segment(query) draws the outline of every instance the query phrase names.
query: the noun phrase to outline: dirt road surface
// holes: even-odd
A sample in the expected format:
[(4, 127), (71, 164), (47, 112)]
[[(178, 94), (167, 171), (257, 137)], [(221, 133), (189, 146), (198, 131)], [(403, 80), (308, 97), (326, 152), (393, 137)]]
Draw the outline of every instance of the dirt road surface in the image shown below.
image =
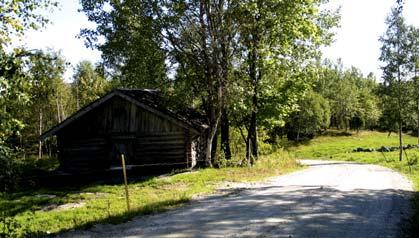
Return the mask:
[(192, 201), (183, 207), (159, 214), (140, 217), (128, 223), (117, 225), (98, 225), (87, 231), (77, 231), (64, 234), (60, 237), (201, 237), (252, 237), (315, 238), (372, 238), (403, 237), (402, 224), (408, 217), (410, 210), (409, 198), (412, 192), (412, 185), (405, 177), (391, 170), (379, 166), (340, 162), (304, 160), (308, 168), (297, 172), (273, 178), (266, 182), (247, 184), (233, 184), (220, 195), (216, 195)]

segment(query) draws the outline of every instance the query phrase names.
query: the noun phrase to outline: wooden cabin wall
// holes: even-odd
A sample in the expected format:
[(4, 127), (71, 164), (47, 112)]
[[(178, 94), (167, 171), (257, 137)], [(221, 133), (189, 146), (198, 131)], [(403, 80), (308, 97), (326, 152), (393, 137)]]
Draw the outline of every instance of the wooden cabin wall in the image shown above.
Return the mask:
[(117, 145), (124, 144), (128, 164), (137, 165), (159, 166), (160, 165), (171, 165), (175, 168), (188, 167), (192, 165), (191, 140), (191, 136), (189, 131), (167, 119), (154, 114), (124, 99), (115, 96), (114, 98), (94, 109), (65, 128), (61, 130), (57, 136), (60, 153), (60, 162), (64, 170), (78, 171), (99, 169), (100, 170), (108, 168), (113, 164), (117, 164), (119, 160), (114, 160), (117, 155), (116, 149)]

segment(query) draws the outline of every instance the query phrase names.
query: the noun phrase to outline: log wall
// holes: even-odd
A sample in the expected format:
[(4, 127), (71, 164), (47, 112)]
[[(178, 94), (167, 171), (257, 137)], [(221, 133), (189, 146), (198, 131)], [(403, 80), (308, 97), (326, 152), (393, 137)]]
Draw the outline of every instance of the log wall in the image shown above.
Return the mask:
[(73, 172), (82, 172), (92, 170), (100, 170), (107, 169), (114, 165), (118, 165), (120, 150), (126, 155), (128, 164), (132, 165), (151, 166), (165, 165), (166, 167), (171, 165), (175, 168), (183, 167), (184, 168), (192, 165), (192, 157), (191, 144), (192, 140), (190, 132), (172, 121), (150, 112), (122, 98), (116, 97), (89, 112), (60, 131), (57, 135), (59, 150), (59, 156), (62, 169)]

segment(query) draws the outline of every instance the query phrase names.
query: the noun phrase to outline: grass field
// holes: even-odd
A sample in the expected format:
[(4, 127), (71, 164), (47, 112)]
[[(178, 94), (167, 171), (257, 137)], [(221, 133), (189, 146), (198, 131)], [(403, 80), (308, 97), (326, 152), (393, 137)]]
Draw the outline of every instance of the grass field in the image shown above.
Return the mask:
[(124, 195), (124, 187), (120, 185), (92, 185), (81, 188), (65, 188), (58, 190), (40, 190), (21, 193), (5, 194), (0, 194), (0, 210), (3, 214), (0, 218), (0, 237), (5, 237), (6, 232), (9, 236), (29, 236), (33, 237), (38, 235), (53, 234), (66, 230), (86, 228), (99, 223), (118, 223), (126, 221), (137, 215), (158, 212), (175, 207), (191, 199), (195, 196), (213, 192), (221, 183), (229, 181), (236, 182), (261, 180), (268, 177), (296, 170), (300, 167), (293, 158), (289, 157), (288, 153), (281, 151), (269, 155), (263, 156), (254, 167), (211, 169), (204, 169), (192, 172), (175, 174), (171, 176), (156, 177), (143, 181), (129, 183), (131, 206), (131, 212), (126, 212), (126, 201)]
[[(399, 151), (387, 152), (353, 152), (353, 150), (360, 147), (365, 148), (378, 148), (382, 146), (398, 146), (398, 136), (394, 133), (389, 136), (385, 133), (366, 131), (362, 131), (358, 133), (354, 132), (349, 135), (331, 131), (328, 136), (321, 136), (302, 144), (292, 146), (288, 149), (296, 157), (302, 159), (316, 159), (337, 160), (352, 161), (364, 163), (377, 164), (394, 169), (404, 174), (411, 179), (417, 191), (413, 200), (413, 204), (415, 212), (412, 222), (413, 226), (412, 231), (413, 234), (419, 234), (419, 163), (413, 164), (414, 158), (419, 159), (419, 149), (415, 149), (405, 150), (403, 161), (399, 162)], [(404, 144), (416, 144), (418, 138), (406, 135), (404, 137)]]

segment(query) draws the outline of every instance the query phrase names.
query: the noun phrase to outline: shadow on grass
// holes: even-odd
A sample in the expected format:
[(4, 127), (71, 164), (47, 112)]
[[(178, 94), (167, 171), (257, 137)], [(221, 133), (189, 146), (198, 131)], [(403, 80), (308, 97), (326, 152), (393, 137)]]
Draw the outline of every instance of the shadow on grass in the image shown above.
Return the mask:
[[(365, 237), (409, 237), (408, 213), (403, 213), (409, 209), (409, 198), (413, 196), (412, 192), (392, 189), (382, 190), (373, 190), (361, 189), (350, 191), (342, 191), (327, 187), (319, 186), (269, 186), (261, 188), (236, 191), (228, 195), (223, 195), (208, 197), (189, 204), (185, 207), (142, 219), (136, 219), (129, 223), (115, 226), (107, 225), (92, 228), (88, 231), (78, 231), (66, 233), (61, 233), (59, 237), (71, 237), (85, 235), (89, 237), (161, 237), (169, 235), (179, 237), (223, 237), (231, 235), (242, 237)], [(106, 219), (98, 220), (93, 223), (77, 227), (77, 229), (86, 228), (95, 223), (123, 222), (132, 219), (135, 215), (153, 213), (154, 209), (150, 211), (129, 213)], [(178, 204), (186, 201), (169, 201)]]
[(117, 215), (112, 215), (91, 221), (73, 221), (77, 223), (73, 228), (61, 230), (60, 232), (55, 233), (51, 233), (43, 231), (27, 231), (24, 233), (24, 237), (53, 237), (60, 236), (60, 234), (64, 234), (76, 230), (85, 230), (91, 228), (95, 225), (100, 224), (118, 224), (130, 221), (135, 217), (141, 215), (147, 215), (159, 213), (169, 210), (169, 209), (185, 203), (190, 200), (185, 198), (181, 198), (179, 199), (165, 200), (165, 201), (148, 204), (148, 205), (143, 207), (134, 209)]
[[(299, 140), (291, 140), (287, 143), (283, 145), (285, 149), (289, 149), (289, 148), (301, 146), (305, 145), (309, 145), (313, 138), (303, 138)], [(321, 136), (341, 137), (349, 137), (353, 135), (351, 132), (339, 131), (335, 131), (331, 130), (330, 132), (329, 130), (322, 133), (321, 132)], [(318, 137), (317, 135), (316, 137)]]
[[(31, 189), (29, 188), (23, 191), (11, 193), (6, 193), (0, 194), (0, 210), (4, 216), (14, 216), (20, 213), (39, 211), (43, 206), (52, 205), (50, 204), (58, 205), (73, 202), (81, 200), (76, 197), (72, 198), (67, 197), (70, 195), (76, 195), (81, 193), (94, 191), (96, 186), (101, 186), (123, 184), (123, 179), (121, 178), (106, 179), (101, 181), (87, 180), (83, 177), (78, 177), (72, 176), (73, 182), (72, 180), (73, 185), (68, 185), (71, 182), (65, 183), (68, 184), (60, 187), (56, 185), (57, 181), (52, 181), (50, 186), (36, 187)], [(129, 180), (130, 183), (145, 183), (155, 178), (157, 176), (131, 176)]]
[(346, 137), (354, 135), (351, 132), (347, 131), (339, 131), (329, 130), (321, 134), (323, 136), (340, 137)]

